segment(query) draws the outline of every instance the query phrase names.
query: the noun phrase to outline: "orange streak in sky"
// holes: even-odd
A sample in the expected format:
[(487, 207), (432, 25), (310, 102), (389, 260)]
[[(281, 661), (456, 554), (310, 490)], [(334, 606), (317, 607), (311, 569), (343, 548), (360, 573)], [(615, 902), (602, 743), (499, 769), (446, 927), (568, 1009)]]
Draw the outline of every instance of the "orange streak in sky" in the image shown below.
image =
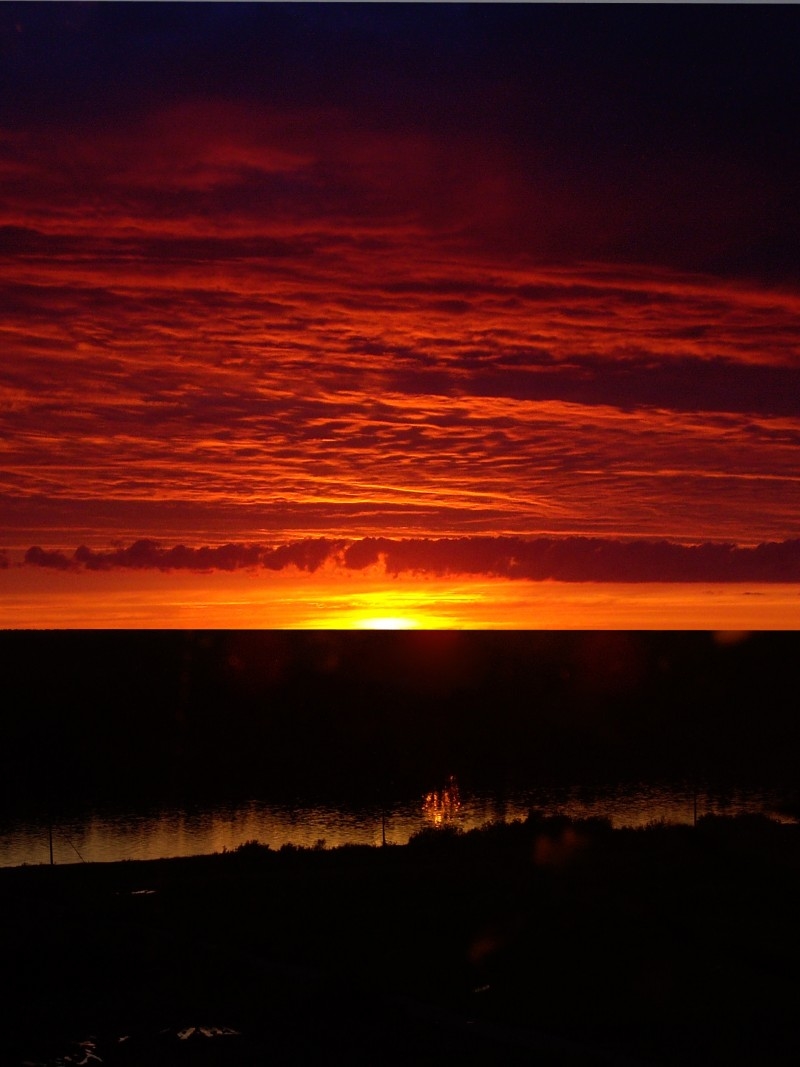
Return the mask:
[(686, 629), (735, 630), (792, 629), (800, 627), (800, 588), (794, 584), (646, 583), (637, 584), (541, 582), (472, 578), (388, 579), (369, 573), (331, 574), (265, 573), (211, 574), (140, 572), (50, 573), (11, 568), (0, 572), (0, 628), (323, 628), (348, 629), (375, 626), (461, 629)]

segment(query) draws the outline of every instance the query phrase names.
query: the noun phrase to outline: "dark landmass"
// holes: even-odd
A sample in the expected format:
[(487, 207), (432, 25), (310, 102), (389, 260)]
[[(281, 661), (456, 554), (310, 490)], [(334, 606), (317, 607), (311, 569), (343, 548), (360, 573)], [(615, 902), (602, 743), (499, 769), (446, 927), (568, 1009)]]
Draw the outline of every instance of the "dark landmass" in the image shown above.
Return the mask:
[(656, 825), (643, 830), (612, 830), (604, 820), (573, 821), (534, 813), (526, 820), (462, 834), (450, 828), (424, 830), (406, 846), (273, 850), (252, 842), (230, 853), (189, 859), (0, 870), (1, 1062), (15, 1065), (79, 1063), (116, 1065), (395, 1064), (489, 1063), (518, 1064), (796, 1064), (800, 1057), (800, 825), (780, 825), (761, 816), (705, 817), (695, 827)]
[(388, 795), (417, 795), (454, 773), (465, 790), (526, 786), (551, 780), (569, 783), (655, 778), (780, 786), (796, 784), (800, 741), (796, 696), (800, 686), (800, 634), (793, 632), (717, 635), (705, 632), (278, 632), (274, 631), (26, 632), (0, 632), (0, 666), (6, 698), (0, 721), (0, 801), (8, 812), (23, 804), (48, 802), (58, 812), (70, 805), (121, 799), (129, 804), (239, 796), (354, 798), (369, 804)]

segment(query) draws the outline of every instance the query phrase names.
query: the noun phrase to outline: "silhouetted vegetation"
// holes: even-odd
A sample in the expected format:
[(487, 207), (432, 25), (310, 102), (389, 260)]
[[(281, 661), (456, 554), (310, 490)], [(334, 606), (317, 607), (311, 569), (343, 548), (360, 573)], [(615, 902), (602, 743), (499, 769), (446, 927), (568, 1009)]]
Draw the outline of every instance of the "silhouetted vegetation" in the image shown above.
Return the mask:
[[(0, 869), (1, 1063), (56, 1063), (69, 1042), (91, 1034), (104, 1064), (188, 1063), (181, 1033), (199, 1033), (198, 1024), (238, 1031), (208, 1053), (215, 1065), (327, 1062), (589, 1063), (629, 1056), (653, 1064), (793, 1064), (799, 1061), (800, 828), (753, 816), (699, 818), (695, 827), (657, 823), (642, 830), (613, 830), (605, 819), (574, 820), (533, 811), (526, 819), (469, 832), (431, 827), (407, 846), (273, 849), (253, 840), (224, 855), (179, 861)], [(734, 643), (701, 633), (321, 634), (209, 633), (0, 633), (0, 659), (8, 698), (0, 722), (0, 788), (6, 812), (33, 803), (53, 810), (117, 799), (135, 803), (238, 796), (355, 798), (370, 804), (457, 775), (462, 788), (591, 782), (617, 775), (785, 785), (789, 798), (796, 788), (800, 719), (796, 714), (800, 634), (758, 634)]]
[[(254, 840), (229, 853), (194, 859), (0, 870), (0, 908), (5, 917), (0, 959), (6, 1017), (0, 1036), (2, 1062), (53, 1062), (67, 1041), (90, 1033), (105, 1064), (206, 1062), (238, 1064), (273, 1062), (425, 1063), (430, 1062), (576, 1064), (611, 1062), (706, 1065), (795, 1063), (800, 1047), (797, 1014), (800, 943), (800, 828), (759, 817), (704, 817), (696, 826), (656, 824), (647, 829), (613, 830), (604, 819), (574, 820), (533, 811), (528, 818), (458, 834), (450, 828), (427, 829), (406, 846), (272, 849)], [(214, 1046), (208, 1060), (182, 1059), (175, 1031), (202, 1023), (237, 1030), (238, 1040)]]

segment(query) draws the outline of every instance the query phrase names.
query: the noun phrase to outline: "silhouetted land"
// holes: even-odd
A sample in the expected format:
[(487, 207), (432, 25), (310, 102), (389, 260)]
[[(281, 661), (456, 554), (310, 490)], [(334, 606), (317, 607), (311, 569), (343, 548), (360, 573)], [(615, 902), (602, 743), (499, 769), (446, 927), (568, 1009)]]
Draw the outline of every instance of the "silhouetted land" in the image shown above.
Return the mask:
[[(0, 870), (1, 1063), (63, 1064), (85, 1039), (106, 1065), (318, 1063), (379, 1064), (485, 1063), (588, 1064), (796, 1064), (800, 1056), (800, 828), (756, 817), (704, 818), (696, 825), (612, 831), (602, 820), (575, 822), (533, 813), (526, 821), (460, 834), (446, 830), (425, 830), (406, 846), (272, 851), (253, 842), (227, 854), (191, 859)], [(177, 1038), (193, 1026), (238, 1031), (210, 1037)]]
[(350, 795), (367, 802), (388, 790), (423, 792), (454, 772), (465, 790), (555, 780), (581, 784), (596, 777), (740, 780), (772, 785), (796, 782), (800, 741), (796, 696), (800, 686), (800, 634), (760, 633), (730, 643), (703, 632), (341, 633), (339, 632), (0, 632), (0, 660), (5, 698), (0, 724), (0, 799), (7, 809), (48, 798), (54, 806), (121, 798), (131, 802), (232, 794), (265, 796)]
[[(742, 818), (643, 831), (611, 831), (605, 824), (533, 820), (476, 834), (425, 833), (406, 847), (271, 852), (255, 845), (222, 856), (143, 863), (0, 869), (0, 1063), (47, 1063), (86, 1059), (69, 1042), (92, 1039), (103, 1064), (395, 1063), (530, 1063), (779, 1064), (800, 1062), (799, 828)], [(350, 796), (367, 803), (391, 791), (425, 790), (456, 773), (463, 788), (654, 776), (796, 787), (800, 743), (800, 638), (797, 633), (756, 634), (735, 642), (704, 633), (319, 634), (311, 633), (5, 633), (0, 634), (5, 703), (0, 720), (0, 798), (7, 815), (32, 804), (59, 813), (74, 805), (249, 795), (287, 797)], [(237, 1030), (238, 1034), (176, 1036), (200, 1026)]]

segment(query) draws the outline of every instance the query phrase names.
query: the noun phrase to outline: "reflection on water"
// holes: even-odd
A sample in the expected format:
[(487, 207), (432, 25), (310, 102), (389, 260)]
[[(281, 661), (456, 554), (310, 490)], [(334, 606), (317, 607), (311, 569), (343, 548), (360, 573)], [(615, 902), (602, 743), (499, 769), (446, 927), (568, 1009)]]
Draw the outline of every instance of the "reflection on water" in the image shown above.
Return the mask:
[(444, 789), (427, 792), (423, 798), (422, 811), (425, 821), (436, 826), (455, 821), (461, 810), (461, 802), (459, 788), (455, 776), (451, 775)]
[[(194, 1047), (208, 1038), (221, 1038), (241, 1037), (240, 1031), (227, 1026), (188, 1026), (178, 1029), (173, 1027), (134, 1036), (130, 1035), (95, 1037), (80, 1041), (71, 1041), (55, 1055), (47, 1055), (42, 1059), (26, 1059), (22, 1065), (30, 1067), (89, 1067), (109, 1061), (119, 1063), (120, 1047), (124, 1046), (129, 1055), (124, 1056), (124, 1062), (129, 1063), (143, 1053), (149, 1061), (154, 1056), (153, 1062), (165, 1063), (164, 1054), (176, 1053), (175, 1044), (179, 1041)], [(187, 1058), (184, 1049), (180, 1063), (199, 1062), (210, 1062), (204, 1055), (201, 1060)]]
[[(59, 864), (198, 855), (230, 850), (247, 841), (258, 840), (276, 849), (288, 843), (310, 848), (322, 841), (329, 848), (349, 843), (381, 845), (384, 824), (387, 843), (405, 844), (411, 835), (427, 825), (452, 824), (467, 830), (491, 822), (524, 819), (532, 808), (573, 817), (601, 816), (609, 818), (614, 826), (641, 826), (656, 820), (691, 823), (696, 815), (759, 812), (778, 818), (782, 794), (766, 789), (737, 789), (724, 794), (683, 785), (628, 784), (589, 791), (578, 787), (528, 789), (506, 794), (465, 794), (452, 777), (445, 785), (411, 801), (395, 803), (384, 811), (377, 807), (324, 804), (290, 806), (253, 800), (242, 804), (145, 811), (87, 812), (57, 821), (53, 827), (53, 860)], [(0, 866), (49, 863), (49, 837), (46, 817), (0, 823)]]
[(180, 1040), (185, 1041), (191, 1038), (202, 1037), (239, 1036), (239, 1031), (233, 1029), (229, 1027), (213, 1027), (201, 1026), (199, 1027), (191, 1026), (177, 1031), (177, 1036)]

